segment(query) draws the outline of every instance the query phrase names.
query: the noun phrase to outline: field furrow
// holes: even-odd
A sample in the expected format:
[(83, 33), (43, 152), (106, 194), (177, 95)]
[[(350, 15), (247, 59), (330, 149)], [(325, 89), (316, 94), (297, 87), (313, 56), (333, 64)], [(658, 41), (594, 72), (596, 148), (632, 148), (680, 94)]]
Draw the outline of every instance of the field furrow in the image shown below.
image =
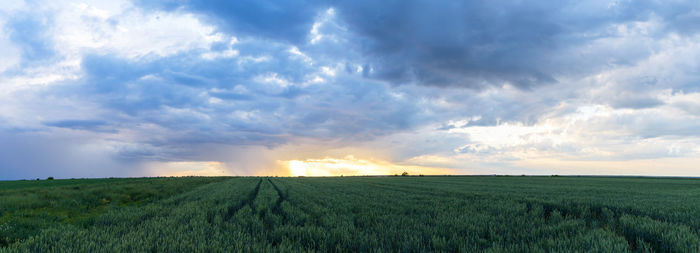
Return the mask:
[(239, 211), (242, 208), (247, 205), (248, 206), (252, 209), (253, 207), (253, 202), (256, 198), (259, 192), (260, 186), (262, 182), (262, 179), (260, 179), (255, 187), (251, 192), (245, 200), (239, 201), (237, 205), (232, 205), (228, 207), (226, 214), (224, 217), (224, 220), (227, 221), (231, 219), (235, 213)]

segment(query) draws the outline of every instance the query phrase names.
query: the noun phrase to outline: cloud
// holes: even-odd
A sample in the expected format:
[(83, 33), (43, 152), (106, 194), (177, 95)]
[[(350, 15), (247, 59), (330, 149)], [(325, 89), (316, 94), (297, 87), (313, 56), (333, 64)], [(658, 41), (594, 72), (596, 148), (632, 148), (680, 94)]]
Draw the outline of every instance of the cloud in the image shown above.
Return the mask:
[(1, 141), (0, 150), (0, 180), (44, 178), (51, 176), (58, 178), (100, 177), (121, 176), (138, 176), (143, 174), (135, 164), (115, 161), (112, 156), (112, 147), (101, 140), (95, 140), (84, 136), (68, 134), (51, 134), (33, 131), (29, 132), (8, 131), (4, 130), (0, 132)]
[(509, 85), (526, 89), (536, 86), (559, 83), (570, 76), (584, 77), (610, 67), (631, 65), (650, 56), (653, 52), (648, 43), (674, 35), (692, 36), (696, 33), (688, 24), (699, 17), (692, 1), (679, 1), (664, 5), (649, 1), (636, 2), (620, 1), (615, 2), (597, 1), (582, 3), (575, 1), (565, 1), (534, 3), (502, 3), (496, 6), (487, 1), (446, 1), (438, 3), (421, 1), (385, 1), (381, 2), (353, 1), (259, 2), (239, 1), (235, 3), (203, 2), (198, 1), (156, 2), (148, 1), (139, 5), (165, 10), (196, 13), (225, 32), (288, 42), (301, 47), (318, 43), (323, 37), (346, 45), (343, 52), (325, 51), (337, 60), (348, 60), (363, 68), (362, 72), (367, 76), (397, 84), (410, 83), (440, 87), (451, 86), (479, 89)]
[(103, 127), (107, 125), (108, 123), (104, 121), (100, 120), (61, 120), (57, 121), (50, 121), (42, 123), (47, 126), (72, 129), (77, 130), (103, 131), (109, 131), (103, 128)]
[(186, 1), (139, 1), (139, 5), (151, 8), (164, 9), (170, 11), (177, 11), (197, 13), (199, 17), (215, 25), (224, 32), (250, 36), (270, 38), (294, 43), (304, 40), (311, 27), (318, 10), (325, 6), (319, 1), (310, 0), (298, 1), (256, 1), (252, 0), (238, 1)]
[(53, 47), (54, 45), (47, 33), (48, 29), (51, 25), (51, 19), (48, 17), (35, 17), (28, 13), (22, 13), (14, 15), (5, 26), (5, 30), (9, 33), (9, 37), (14, 44), (19, 46), (21, 51), (21, 56), (25, 64), (37, 61), (43, 61), (48, 60), (54, 57), (56, 53)]
[[(471, 167), (483, 172), (527, 170), (523, 161), (541, 159), (544, 164), (561, 164), (565, 161), (637, 161), (641, 159), (684, 159), (697, 156), (699, 47), (697, 30), (690, 25), (697, 19), (697, 7), (690, 2), (679, 1), (663, 5), (652, 1), (507, 3), (443, 1), (339, 1), (247, 1), (225, 2), (179, 1), (95, 1), (85, 4), (64, 1), (0, 7), (0, 24), (5, 32), (0, 37), (0, 44), (9, 46), (0, 53), (0, 114), (2, 134), (15, 141), (0, 145), (11, 154), (13, 144), (25, 148), (24, 161), (43, 152), (54, 154), (22, 165), (21, 159), (0, 160), (0, 168), (17, 171), (14, 177), (64, 170), (71, 175), (110, 175), (120, 173), (119, 166), (126, 164), (134, 168), (123, 171), (137, 175), (152, 173), (160, 166), (170, 171), (255, 175), (285, 171), (276, 161), (322, 161), (354, 155), (357, 160), (374, 161), (386, 165), (451, 168), (471, 173)], [(90, 161), (82, 161), (78, 154), (89, 147), (96, 147)], [(45, 148), (23, 143), (48, 142)], [(106, 168), (93, 173), (89, 167)], [(55, 163), (56, 170), (45, 169)]]
[(692, 3), (680, 2), (656, 12), (656, 3), (618, 2), (613, 5), (606, 2), (581, 3), (574, 1), (542, 2), (537, 4), (514, 2), (495, 5), (487, 1), (474, 1), (470, 2), (450, 1), (438, 3), (415, 1), (388, 2), (376, 3), (352, 1), (340, 3), (336, 10), (340, 16), (364, 41), (364, 53), (375, 72), (374, 76), (397, 83), (415, 82), (424, 85), (482, 88), (507, 84), (522, 88), (548, 84), (559, 83), (568, 76), (584, 76), (606, 68), (622, 65), (632, 65), (638, 60), (648, 57), (652, 52), (648, 47), (644, 47), (646, 39), (654, 40), (668, 36), (667, 27), (675, 27), (674, 18)]
[[(86, 130), (100, 135), (91, 137), (102, 139), (118, 139), (132, 144), (115, 147), (114, 159), (122, 161), (160, 161), (177, 160), (187, 157), (194, 160), (203, 159), (197, 147), (210, 144), (220, 144), (224, 147), (257, 145), (273, 148), (299, 138), (313, 138), (322, 140), (343, 139), (349, 144), (408, 129), (419, 122), (418, 108), (410, 100), (383, 83), (365, 79), (359, 73), (338, 71), (339, 66), (315, 66), (308, 62), (309, 57), (299, 57), (300, 50), (277, 43), (271, 43), (254, 40), (242, 40), (215, 50), (238, 50), (238, 54), (231, 57), (212, 58), (202, 57), (207, 51), (194, 50), (167, 56), (136, 58), (121, 56), (86, 53), (81, 60), (82, 75), (79, 79), (47, 87), (36, 92), (23, 91), (31, 95), (14, 103), (36, 102), (35, 108), (23, 108), (24, 113), (34, 113), (44, 117), (37, 125), (76, 130)], [(71, 101), (57, 115), (40, 112), (58, 101), (56, 97), (63, 101)], [(92, 114), (91, 120), (75, 120)], [(261, 57), (265, 60), (248, 60)], [(72, 114), (69, 108), (76, 109)]]

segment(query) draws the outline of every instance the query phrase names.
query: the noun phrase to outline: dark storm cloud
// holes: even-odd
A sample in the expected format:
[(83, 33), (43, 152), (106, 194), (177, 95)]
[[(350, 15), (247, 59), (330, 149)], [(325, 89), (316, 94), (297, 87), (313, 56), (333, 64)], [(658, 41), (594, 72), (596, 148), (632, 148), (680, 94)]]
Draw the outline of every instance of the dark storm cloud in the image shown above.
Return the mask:
[(657, 15), (671, 27), (681, 30), (685, 23), (676, 20), (684, 15), (695, 15), (692, 11), (697, 4), (691, 2), (658, 3), (654, 2), (634, 2), (524, 1), (347, 1), (337, 3), (338, 11), (351, 30), (364, 39), (363, 50), (375, 71), (373, 76), (397, 83), (414, 82), (424, 85), (451, 86), (478, 88), (506, 83), (523, 88), (558, 82), (560, 76), (583, 75), (610, 65), (629, 65), (650, 54), (649, 50), (625, 56), (626, 49), (604, 56), (578, 52), (577, 47), (607, 36), (618, 36), (607, 31), (608, 26), (638, 21), (646, 21)]
[(341, 3), (338, 10), (343, 20), (365, 40), (363, 50), (374, 70), (373, 76), (397, 83), (415, 82), (419, 84), (442, 86), (461, 86), (477, 88), (493, 84), (500, 79), (525, 87), (541, 83), (548, 83), (556, 81), (553, 76), (537, 66), (544, 63), (536, 57), (547, 48), (557, 47), (552, 37), (562, 32), (561, 26), (542, 17), (548, 15), (553, 7), (549, 5), (537, 6), (527, 5), (499, 6), (490, 2), (478, 2), (448, 1), (435, 4), (425, 1), (390, 1), (379, 4), (363, 1)]
[[(625, 53), (634, 49), (624, 49), (603, 54), (577, 51), (577, 46), (586, 45), (600, 38), (619, 36), (611, 33), (609, 26), (659, 18), (665, 23), (667, 32), (694, 33), (699, 29), (694, 25), (700, 18), (697, 14), (698, 4), (692, 1), (678, 1), (671, 3), (648, 1), (542, 1), (538, 2), (524, 1), (411, 1), (307, 1), (303, 3), (283, 1), (237, 1), (233, 2), (183, 1), (154, 4), (149, 2), (144, 5), (174, 10), (194, 11), (212, 19), (221, 28), (231, 33), (279, 39), (299, 44), (306, 38), (314, 18), (326, 8), (334, 8), (351, 33), (355, 34), (354, 45), (365, 57), (365, 75), (399, 84), (414, 83), (421, 85), (479, 88), (508, 84), (522, 88), (559, 82), (558, 77), (574, 75), (582, 76), (591, 72), (615, 65), (630, 65), (652, 53), (648, 49), (630, 54)], [(334, 52), (338, 58), (342, 58), (342, 52)], [(666, 33), (653, 35), (663, 37)]]

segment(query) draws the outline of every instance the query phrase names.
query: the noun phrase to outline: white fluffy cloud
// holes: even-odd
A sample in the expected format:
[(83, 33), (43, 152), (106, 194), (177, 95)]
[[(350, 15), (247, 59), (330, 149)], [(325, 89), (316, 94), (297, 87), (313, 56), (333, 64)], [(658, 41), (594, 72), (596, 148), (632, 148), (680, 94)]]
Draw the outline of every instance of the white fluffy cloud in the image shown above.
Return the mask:
[[(10, 30), (6, 22), (12, 19), (39, 19), (42, 25), (30, 29), (41, 29), (42, 37), (56, 55), (46, 56), (47, 61), (27, 67), (20, 66), (21, 47), (24, 41), (11, 41), (7, 32), (0, 36), (0, 45), (4, 48), (0, 56), (4, 60), (0, 64), (0, 73), (12, 67), (21, 68), (19, 73), (8, 73), (0, 74), (0, 81), (5, 84), (4, 92), (39, 85), (55, 84), (61, 81), (78, 79), (82, 75), (81, 60), (85, 54), (96, 54), (135, 59), (147, 57), (164, 57), (183, 52), (196, 51), (208, 52), (212, 44), (231, 39), (215, 31), (215, 27), (203, 23), (190, 13), (147, 12), (133, 5), (131, 1), (91, 1), (81, 2), (60, 0), (41, 3), (33, 3), (7, 7), (0, 20), (5, 30)], [(25, 33), (25, 27), (17, 27), (13, 33)]]

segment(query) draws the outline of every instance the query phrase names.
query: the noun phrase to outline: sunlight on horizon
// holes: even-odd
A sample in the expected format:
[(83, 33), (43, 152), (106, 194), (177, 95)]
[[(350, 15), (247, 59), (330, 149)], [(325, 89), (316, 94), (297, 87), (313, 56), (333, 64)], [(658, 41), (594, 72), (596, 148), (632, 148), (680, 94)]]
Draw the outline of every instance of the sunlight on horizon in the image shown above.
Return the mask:
[(424, 175), (445, 174), (455, 174), (454, 170), (443, 168), (436, 168), (419, 166), (394, 164), (384, 161), (359, 159), (351, 155), (341, 158), (334, 158), (328, 157), (321, 159), (294, 160), (286, 161), (289, 172), (291, 176), (340, 176), (344, 175), (348, 176), (361, 175), (392, 175), (407, 172), (411, 175), (426, 174)]

